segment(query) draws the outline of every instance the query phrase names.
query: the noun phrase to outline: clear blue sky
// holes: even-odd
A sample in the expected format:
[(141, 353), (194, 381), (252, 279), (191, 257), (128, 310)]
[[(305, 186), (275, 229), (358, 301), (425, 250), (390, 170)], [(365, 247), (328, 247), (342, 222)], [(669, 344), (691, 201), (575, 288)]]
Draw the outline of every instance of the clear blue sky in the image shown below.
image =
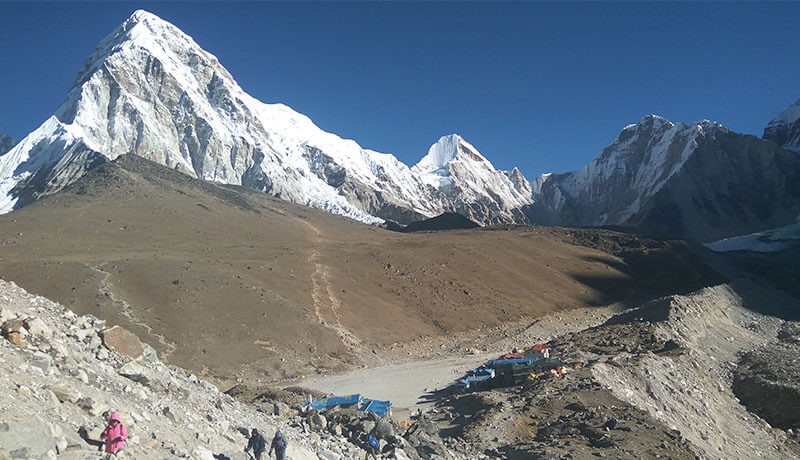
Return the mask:
[(529, 3), (425, 2), (421, 3), (127, 2), (0, 2), (0, 130), (19, 140), (53, 113), (96, 44), (138, 8), (147, 9), (179, 27), (220, 60), (246, 92), (265, 102), (282, 102), (309, 116), (322, 128), (375, 150), (392, 154), (412, 166), (442, 134), (460, 133), (502, 170), (518, 166), (530, 180), (544, 172), (562, 172), (580, 168), (612, 141), (623, 127), (652, 112), (683, 123), (706, 118), (723, 123), (735, 131), (760, 136), (767, 122), (800, 97), (800, 2), (627, 3)]

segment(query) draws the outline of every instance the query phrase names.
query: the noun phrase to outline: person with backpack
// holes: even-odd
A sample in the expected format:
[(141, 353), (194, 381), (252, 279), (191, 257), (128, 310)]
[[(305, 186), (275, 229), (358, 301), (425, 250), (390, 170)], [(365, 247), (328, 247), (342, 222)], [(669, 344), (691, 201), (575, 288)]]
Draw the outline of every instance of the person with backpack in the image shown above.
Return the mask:
[(247, 446), (244, 451), (248, 454), (250, 449), (252, 449), (254, 456), (256, 460), (262, 460), (262, 456), (266, 448), (266, 442), (264, 438), (258, 431), (256, 428), (253, 428), (248, 442)]
[(277, 460), (285, 460), (286, 449), (287, 447), (287, 442), (279, 430), (277, 430), (273, 438), (269, 452), (268, 457), (272, 455), (273, 449), (275, 452)]
[(115, 412), (112, 412), (107, 425), (100, 437), (101, 441), (106, 441), (100, 445), (100, 452), (106, 451), (106, 458), (108, 460), (119, 455), (119, 453), (123, 448), (128, 437), (127, 429), (121, 421), (119, 413)]

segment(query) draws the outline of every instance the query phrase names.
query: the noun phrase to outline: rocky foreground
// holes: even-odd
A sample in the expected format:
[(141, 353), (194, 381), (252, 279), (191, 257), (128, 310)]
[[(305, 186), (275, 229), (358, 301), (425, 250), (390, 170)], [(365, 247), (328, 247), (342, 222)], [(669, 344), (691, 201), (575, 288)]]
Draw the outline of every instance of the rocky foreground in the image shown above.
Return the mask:
[[(98, 458), (97, 445), (108, 411), (120, 411), (131, 435), (126, 449), (131, 458), (244, 458), (245, 432), (253, 426), (268, 434), (280, 428), (290, 441), (289, 459), (363, 459), (365, 434), (374, 429), (380, 436), (384, 458), (406, 459), (661, 458), (800, 458), (798, 403), (800, 392), (800, 324), (753, 312), (731, 287), (724, 285), (704, 289), (687, 296), (669, 296), (615, 315), (601, 325), (562, 334), (549, 342), (553, 355), (563, 359), (568, 370), (562, 377), (531, 376), (524, 385), (506, 390), (453, 394), (441, 390), (438, 406), (404, 426), (392, 420), (345, 409), (322, 413), (302, 411), (299, 403), (308, 396), (302, 389), (262, 389), (232, 388), (229, 395), (184, 370), (161, 362), (153, 350), (130, 333), (91, 316), (78, 316), (61, 305), (28, 293), (12, 283), (0, 281), (0, 317), (4, 338), (0, 343), (0, 459)], [(514, 337), (504, 337), (502, 344), (513, 343)], [(516, 339), (527, 342), (532, 338), (521, 334)]]
[[(184, 458), (207, 459), (244, 458), (243, 448), (248, 440), (244, 433), (254, 426), (269, 436), (280, 428), (289, 442), (288, 458), (294, 459), (342, 459), (363, 457), (362, 448), (348, 441), (340, 427), (338, 436), (323, 430), (312, 432), (307, 427), (323, 420), (318, 414), (308, 414), (307, 420), (285, 404), (278, 404), (267, 412), (238, 402), (209, 383), (179, 368), (162, 363), (150, 347), (91, 316), (79, 316), (62, 306), (41, 297), (29, 294), (14, 284), (0, 280), (0, 323), (4, 324), (4, 338), (0, 342), (0, 459), (99, 459), (97, 445), (109, 411), (120, 412), (131, 436), (125, 449), (129, 458)], [(368, 431), (376, 425), (376, 420), (363, 420), (358, 427)], [(398, 448), (398, 458), (409, 458)], [(348, 436), (356, 428), (346, 428)]]
[(798, 405), (800, 365), (800, 329), (797, 323), (762, 315), (747, 309), (742, 299), (726, 284), (682, 296), (669, 296), (615, 315), (602, 325), (563, 335), (549, 342), (553, 354), (567, 362), (571, 371), (561, 378), (536, 378), (509, 391), (477, 392), (445, 398), (435, 416), (467, 445), (479, 445), (494, 457), (511, 459), (552, 458), (695, 458), (718, 459), (743, 458), (800, 458)]

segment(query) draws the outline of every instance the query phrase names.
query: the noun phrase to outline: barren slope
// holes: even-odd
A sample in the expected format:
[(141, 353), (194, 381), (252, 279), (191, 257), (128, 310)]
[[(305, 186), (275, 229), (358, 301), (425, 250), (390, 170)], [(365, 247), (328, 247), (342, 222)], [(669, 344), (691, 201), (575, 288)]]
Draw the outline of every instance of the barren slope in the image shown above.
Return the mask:
[[(709, 277), (677, 244), (639, 240), (628, 253), (614, 250), (615, 240), (631, 238), (610, 232), (578, 233), (561, 229), (517, 228), (410, 234), (394, 233), (241, 189), (203, 183), (137, 157), (126, 156), (102, 167), (59, 194), (0, 218), (0, 277), (59, 302), (80, 313), (89, 313), (129, 327), (159, 350), (168, 361), (220, 379), (231, 379), (238, 375), (252, 382), (289, 377), (310, 371), (370, 362), (374, 349), (427, 336), (446, 337), (514, 321), (525, 323), (549, 312), (581, 306), (595, 306), (675, 292), (685, 292), (707, 284)], [(600, 251), (567, 242), (595, 245)]]

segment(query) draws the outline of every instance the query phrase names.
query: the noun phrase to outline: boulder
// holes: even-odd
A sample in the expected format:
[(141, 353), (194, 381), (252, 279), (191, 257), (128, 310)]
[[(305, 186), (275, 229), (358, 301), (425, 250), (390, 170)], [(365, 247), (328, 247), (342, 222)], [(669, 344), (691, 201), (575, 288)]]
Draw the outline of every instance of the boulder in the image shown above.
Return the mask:
[(18, 332), (11, 332), (6, 335), (5, 336), (9, 342), (16, 346), (20, 347), (24, 347), (24, 342), (20, 333)]
[(25, 328), (33, 335), (42, 335), (50, 338), (53, 334), (53, 330), (40, 318), (28, 318), (24, 323)]
[(149, 384), (149, 380), (145, 373), (145, 368), (132, 360), (124, 365), (118, 370), (118, 374), (129, 379), (140, 383), (144, 385)]
[(388, 439), (394, 435), (394, 430), (392, 425), (387, 417), (383, 417), (376, 421), (375, 429), (380, 439)]
[(80, 399), (80, 395), (76, 392), (71, 389), (64, 386), (56, 385), (49, 385), (49, 390), (55, 394), (55, 395), (61, 403), (70, 402), (77, 402), (78, 399)]
[(45, 421), (38, 416), (35, 415), (23, 420), (17, 420), (9, 423), (8, 431), (0, 431), (0, 445), (10, 453), (11, 458), (46, 458), (51, 450), (55, 453), (55, 440), (53, 439), (51, 429)]
[(46, 375), (48, 375), (53, 367), (53, 362), (51, 357), (44, 355), (46, 356), (38, 356), (31, 360), (30, 364), (34, 367), (39, 369)]
[(89, 397), (85, 397), (80, 399), (77, 403), (79, 407), (80, 407), (93, 416), (96, 417), (102, 414), (108, 410), (107, 406)]
[(144, 348), (141, 342), (137, 336), (129, 331), (119, 326), (113, 326), (110, 328), (106, 329), (101, 332), (103, 343), (108, 349), (121, 355), (129, 357), (135, 360), (143, 358), (144, 352)]
[(3, 322), (2, 326), (0, 327), (0, 331), (7, 340), (18, 347), (24, 346), (23, 333), (23, 321), (19, 319), (10, 319)]
[(308, 417), (308, 424), (310, 428), (314, 431), (322, 431), (326, 428), (327, 424), (327, 420), (325, 416), (315, 411)]
[(204, 448), (200, 447), (197, 447), (192, 451), (191, 458), (195, 460), (214, 460), (215, 458), (212, 452)]
[(277, 416), (283, 416), (289, 414), (290, 414), (291, 409), (289, 405), (283, 402), (279, 401), (274, 403), (273, 408), (273, 414)]
[(10, 319), (3, 322), (1, 329), (0, 329), (3, 335), (7, 335), (9, 333), (18, 332), (22, 329), (23, 325), (23, 321), (19, 319)]

